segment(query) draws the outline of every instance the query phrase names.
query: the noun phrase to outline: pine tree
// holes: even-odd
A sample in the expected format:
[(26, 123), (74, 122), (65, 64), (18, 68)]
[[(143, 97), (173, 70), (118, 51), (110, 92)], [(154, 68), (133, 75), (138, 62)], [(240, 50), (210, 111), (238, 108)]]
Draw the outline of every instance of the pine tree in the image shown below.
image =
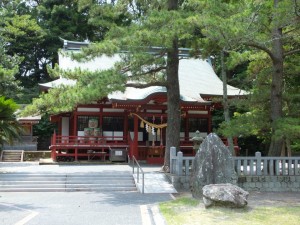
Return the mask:
[[(85, 9), (89, 8), (90, 12), (92, 16), (89, 21), (100, 26), (106, 26), (108, 30), (104, 40), (90, 44), (88, 48), (83, 48), (81, 53), (72, 55), (79, 60), (91, 59), (106, 53), (108, 55), (119, 54), (124, 51), (127, 53), (122, 54), (122, 61), (115, 65), (113, 69), (102, 72), (74, 71), (76, 72), (54, 70), (55, 73), (63, 74), (68, 77), (77, 80), (76, 86), (63, 89), (50, 90), (49, 95), (44, 95), (31, 106), (31, 113), (38, 107), (46, 109), (51, 105), (53, 110), (69, 110), (79, 103), (87, 103), (101, 98), (116, 90), (123, 90), (127, 87), (145, 88), (151, 86), (162, 86), (167, 88), (168, 110), (168, 123), (166, 145), (166, 150), (164, 170), (169, 171), (169, 148), (172, 146), (179, 148), (180, 112), (179, 102), (180, 100), (178, 72), (179, 59), (178, 48), (184, 44), (190, 37), (189, 32), (193, 31), (186, 19), (187, 13), (177, 0), (140, 2), (124, 0), (118, 1), (114, 4), (94, 4), (91, 6), (85, 3), (88, 1), (79, 1), (79, 6)], [(153, 54), (149, 54), (149, 48), (155, 46), (161, 47)], [(105, 19), (99, 15), (105, 10), (107, 16)]]
[[(232, 52), (243, 52), (244, 55), (250, 56), (247, 60), (252, 62), (252, 67), (255, 62), (262, 63), (262, 60), (255, 60), (255, 58), (264, 59), (264, 66), (257, 64), (257, 68), (263, 69), (256, 74), (259, 78), (261, 72), (265, 75), (266, 69), (266, 65), (269, 69), (267, 80), (269, 80), (269, 96), (264, 103), (269, 102), (269, 104), (266, 108), (269, 112), (269, 116), (262, 119), (270, 124), (270, 130), (265, 132), (269, 134), (271, 144), (269, 150), (269, 155), (276, 156), (280, 155), (284, 141), (284, 137), (279, 135), (280, 127), (280, 122), (284, 116), (283, 110), (284, 106), (283, 96), (284, 90), (284, 79), (289, 75), (285, 72), (284, 65), (288, 58), (300, 52), (299, 39), (299, 16), (296, 1), (283, 0), (283, 1), (274, 0), (262, 1), (224, 1), (192, 0), (188, 2), (199, 9), (199, 16), (194, 16), (192, 21), (196, 21), (202, 29), (205, 38), (201, 41), (206, 52), (217, 47), (224, 48)], [(261, 123), (261, 121), (251, 121), (255, 123)]]

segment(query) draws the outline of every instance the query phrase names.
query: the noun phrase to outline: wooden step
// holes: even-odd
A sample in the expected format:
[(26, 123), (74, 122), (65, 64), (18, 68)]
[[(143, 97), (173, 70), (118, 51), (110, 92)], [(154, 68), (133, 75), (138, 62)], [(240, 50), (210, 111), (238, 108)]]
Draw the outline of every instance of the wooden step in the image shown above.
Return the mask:
[(1, 156), (0, 160), (3, 162), (22, 162), (23, 160), (23, 155), (24, 151), (22, 150), (3, 150), (1, 154)]

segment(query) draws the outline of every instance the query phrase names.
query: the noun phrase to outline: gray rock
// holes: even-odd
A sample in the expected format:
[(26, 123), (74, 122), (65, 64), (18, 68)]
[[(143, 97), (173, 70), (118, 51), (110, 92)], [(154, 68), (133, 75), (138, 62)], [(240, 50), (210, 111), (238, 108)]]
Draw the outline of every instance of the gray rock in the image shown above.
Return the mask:
[(191, 190), (193, 197), (198, 198), (202, 198), (202, 189), (205, 185), (223, 183), (229, 183), (236, 184), (237, 178), (234, 167), (232, 156), (227, 146), (224, 145), (222, 141), (215, 133), (211, 133), (205, 138), (196, 154), (195, 158), (193, 161), (190, 182)]
[(240, 208), (244, 207), (248, 204), (247, 200), (249, 193), (246, 191), (235, 185), (229, 184), (210, 184), (212, 185), (207, 185), (203, 187), (203, 200), (205, 207), (215, 206), (215, 205), (219, 206), (232, 207)]

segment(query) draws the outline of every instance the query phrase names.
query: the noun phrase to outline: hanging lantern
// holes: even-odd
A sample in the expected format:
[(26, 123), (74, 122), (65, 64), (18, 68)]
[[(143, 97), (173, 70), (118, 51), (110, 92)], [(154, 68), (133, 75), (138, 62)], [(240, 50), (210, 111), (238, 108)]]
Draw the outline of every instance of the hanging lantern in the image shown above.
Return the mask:
[(153, 126), (151, 130), (152, 131), (152, 135), (155, 135), (155, 130)]

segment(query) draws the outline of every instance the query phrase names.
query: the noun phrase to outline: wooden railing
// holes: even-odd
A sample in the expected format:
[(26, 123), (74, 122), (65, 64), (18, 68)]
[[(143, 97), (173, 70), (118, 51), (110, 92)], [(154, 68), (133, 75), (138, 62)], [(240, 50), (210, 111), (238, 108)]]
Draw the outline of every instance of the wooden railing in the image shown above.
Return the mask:
[(123, 136), (63, 136), (54, 134), (52, 137), (51, 145), (60, 146), (67, 146), (74, 145), (78, 146), (83, 145), (104, 145), (108, 143), (110, 144), (114, 143), (115, 144), (121, 144), (127, 141), (127, 139)]
[(127, 138), (123, 136), (63, 136), (54, 134), (51, 141), (51, 147), (50, 145), (52, 159), (58, 161), (71, 161), (75, 160), (76, 161), (80, 159), (86, 160), (98, 159), (104, 161), (110, 157), (110, 153), (112, 148), (116, 147), (121, 148), (128, 148)]
[[(280, 176), (293, 175), (300, 176), (300, 157), (261, 157), (260, 153), (258, 152), (255, 157), (233, 157), (233, 161), (235, 170), (238, 176), (266, 176), (264, 175), (273, 176)], [(189, 176), (191, 172), (192, 163), (195, 157), (184, 157), (181, 151), (176, 153), (176, 148), (171, 146), (170, 153), (170, 173), (180, 176)]]

